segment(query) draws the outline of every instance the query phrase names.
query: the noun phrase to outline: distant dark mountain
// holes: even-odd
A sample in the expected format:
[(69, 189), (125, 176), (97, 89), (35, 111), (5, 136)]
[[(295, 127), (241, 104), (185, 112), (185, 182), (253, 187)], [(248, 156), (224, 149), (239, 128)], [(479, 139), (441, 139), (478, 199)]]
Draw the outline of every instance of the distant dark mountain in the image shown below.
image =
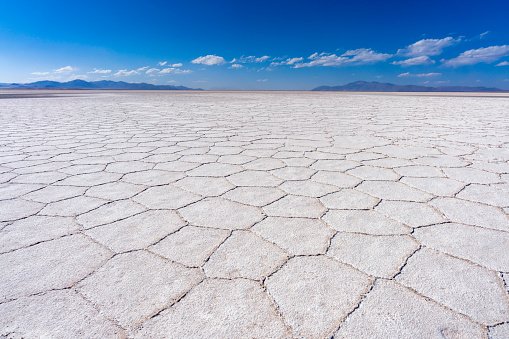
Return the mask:
[(312, 89), (312, 91), (355, 91), (378, 92), (480, 92), (503, 91), (497, 88), (477, 87), (455, 86), (446, 86), (432, 87), (412, 85), (398, 85), (387, 83), (358, 81), (341, 86), (322, 86)]
[(193, 89), (182, 86), (160, 85), (156, 85), (144, 83), (130, 83), (119, 81), (108, 81), (108, 80), (88, 82), (83, 80), (75, 80), (67, 82), (46, 81), (41, 81), (24, 84), (20, 84), (14, 83), (10, 84), (0, 83), (0, 88), (31, 89), (107, 89), (130, 90), (202, 90), (200, 89)]

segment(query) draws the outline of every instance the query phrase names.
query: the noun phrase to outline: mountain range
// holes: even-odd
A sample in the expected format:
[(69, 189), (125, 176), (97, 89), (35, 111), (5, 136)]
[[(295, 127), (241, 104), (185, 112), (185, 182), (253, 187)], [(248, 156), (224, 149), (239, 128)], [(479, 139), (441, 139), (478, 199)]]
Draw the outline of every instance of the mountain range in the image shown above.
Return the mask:
[(127, 90), (202, 90), (200, 89), (194, 89), (182, 86), (162, 85), (156, 85), (145, 83), (129, 83), (121, 81), (110, 81), (108, 80), (88, 82), (80, 79), (67, 82), (48, 81), (48, 80), (24, 84), (12, 83), (0, 83), (0, 88), (21, 89), (104, 89)]
[(378, 92), (482, 92), (503, 91), (498, 88), (455, 86), (446, 86), (432, 87), (413, 85), (397, 85), (388, 83), (358, 81), (341, 86), (320, 86), (311, 90), (314, 91), (355, 91)]

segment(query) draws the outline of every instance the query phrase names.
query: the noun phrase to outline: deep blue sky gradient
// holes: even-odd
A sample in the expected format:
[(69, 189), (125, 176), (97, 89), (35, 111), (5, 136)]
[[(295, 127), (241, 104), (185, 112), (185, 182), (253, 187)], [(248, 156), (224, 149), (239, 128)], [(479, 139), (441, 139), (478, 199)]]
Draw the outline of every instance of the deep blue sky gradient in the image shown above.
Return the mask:
[[(163, 84), (179, 84), (210, 89), (310, 89), (319, 85), (338, 85), (357, 80), (389, 82), (403, 84), (494, 86), (509, 89), (509, 66), (494, 66), (509, 59), (509, 52), (493, 60), (455, 67), (445, 65), (440, 61), (456, 58), (463, 52), (493, 46), (509, 46), (509, 1), (335, 1), (114, 1), (58, 1), (44, 0), (8, 1), (0, 0), (0, 82), (28, 82), (45, 78), (63, 81), (77, 77), (92, 80), (106, 79)], [(348, 51), (363, 48), (376, 52), (395, 55), (380, 62), (355, 63), (336, 66), (319, 66), (294, 68), (295, 64), (269, 67), (270, 63), (303, 56), (302, 64), (311, 61), (308, 57), (316, 52), (340, 55)], [(443, 49), (442, 54), (429, 56), (436, 64), (405, 67), (390, 63), (410, 58), (396, 52), (423, 39), (444, 39), (448, 36), (458, 41)], [(129, 71), (144, 67), (162, 69), (176, 63), (184, 64), (177, 69), (190, 71), (182, 74), (146, 74), (146, 69), (132, 75), (114, 75), (120, 70)], [(232, 70), (230, 60), (244, 56), (271, 56), (266, 62), (243, 63), (241, 68)], [(226, 63), (219, 65), (206, 65), (191, 63), (194, 59), (208, 55), (222, 56)], [(89, 73), (95, 68), (112, 72), (99, 74)], [(67, 66), (73, 67), (71, 71), (54, 71)], [(161, 60), (169, 63), (163, 67), (157, 65)], [(416, 76), (432, 73), (432, 76)]]

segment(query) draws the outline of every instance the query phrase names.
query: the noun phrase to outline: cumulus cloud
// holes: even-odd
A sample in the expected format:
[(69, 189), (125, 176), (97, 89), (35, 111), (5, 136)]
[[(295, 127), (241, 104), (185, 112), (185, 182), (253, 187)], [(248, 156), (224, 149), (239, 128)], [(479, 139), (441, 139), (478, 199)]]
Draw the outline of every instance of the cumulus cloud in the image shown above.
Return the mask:
[(174, 63), (176, 64), (172, 64), (171, 67), (181, 67), (184, 65), (181, 63)]
[(229, 67), (230, 68), (241, 68), (244, 66), (240, 64), (234, 64)]
[(412, 74), (408, 72), (400, 74), (396, 77), (421, 77), (419, 78), (426, 77), (433, 77), (440, 76), (443, 74), (441, 73), (426, 73), (416, 74)]
[[(505, 62), (501, 62), (498, 64), (494, 66), (509, 66), (509, 62), (507, 61), (503, 61)], [(31, 73), (34, 74), (36, 73)]]
[(256, 81), (261, 82), (266, 82), (269, 80), (267, 79), (259, 79)]
[(87, 73), (96, 74), (107, 74), (111, 73), (111, 70), (105, 70), (94, 68), (94, 70)]
[(42, 76), (46, 75), (48, 75), (51, 73), (49, 72), (33, 72), (29, 74)]
[(259, 62), (263, 62), (269, 59), (271, 57), (266, 55), (261, 57), (255, 58), (255, 60), (254, 61), (258, 63)]
[(140, 74), (138, 70), (131, 70), (129, 71), (126, 69), (122, 70), (120, 70), (113, 75), (118, 76), (127, 76), (138, 75)]
[(288, 65), (292, 65), (298, 62), (300, 62), (304, 59), (301, 57), (297, 57), (299, 58), (290, 58), (285, 61), (286, 64)]
[(226, 62), (224, 58), (219, 56), (213, 55), (209, 55), (205, 56), (202, 56), (195, 59), (191, 61), (193, 64), (202, 64), (210, 66), (213, 65), (220, 65), (225, 63)]
[(496, 61), (501, 58), (509, 55), (509, 45), (503, 45), (501, 46), (492, 46), (484, 48), (474, 49), (466, 51), (462, 53), (457, 57), (449, 60), (441, 60), (446, 66), (456, 67), (468, 65), (473, 65), (479, 63), (491, 63)]
[(150, 67), (148, 66), (143, 66), (145, 67), (138, 68), (137, 71), (144, 71), (148, 69)]
[(310, 67), (317, 66), (331, 66), (354, 65), (370, 64), (384, 61), (391, 57), (392, 54), (378, 53), (370, 49), (362, 48), (361, 49), (349, 50), (339, 56), (335, 54), (321, 53), (322, 54), (315, 53), (307, 58), (312, 61), (305, 63), (295, 63), (294, 68)]
[(397, 65), (407, 66), (422, 65), (426, 65), (433, 64), (436, 62), (433, 60), (428, 56), (418, 56), (420, 57), (416, 57), (400, 61), (395, 61), (390, 64)]
[(432, 56), (441, 54), (444, 48), (448, 47), (461, 40), (461, 38), (455, 39), (451, 37), (447, 37), (443, 39), (423, 39), (415, 43), (408, 46), (404, 49), (399, 49), (397, 54), (404, 55), (409, 57), (424, 56)]
[(235, 58), (229, 63), (258, 63), (263, 62), (271, 58), (270, 57), (266, 55), (261, 57), (249, 56), (244, 56), (244, 55), (239, 58), (240, 59)]
[(162, 62), (158, 62), (159, 67), (160, 66), (163, 66), (167, 64), (167, 61), (160, 61)]
[(185, 74), (193, 72), (190, 70), (182, 70), (177, 68), (171, 67), (167, 68), (166, 68), (160, 71), (159, 74)]
[(55, 73), (69, 73), (75, 71), (76, 69), (71, 66), (67, 66), (57, 69), (54, 70)]
[(148, 69), (145, 73), (150, 75), (154, 75), (154, 73), (157, 73), (161, 70), (157, 68), (152, 68)]

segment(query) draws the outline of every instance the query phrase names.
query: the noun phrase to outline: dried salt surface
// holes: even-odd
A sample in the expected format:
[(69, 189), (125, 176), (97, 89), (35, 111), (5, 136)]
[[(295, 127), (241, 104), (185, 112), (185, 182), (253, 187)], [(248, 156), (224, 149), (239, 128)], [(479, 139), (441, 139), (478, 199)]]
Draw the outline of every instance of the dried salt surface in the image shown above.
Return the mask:
[(0, 337), (214, 337), (405, 338), (412, 337), (507, 338), (509, 262), (507, 257), (509, 221), (508, 97), (437, 96), (400, 94), (191, 92), (74, 92), (72, 97), (4, 99), (0, 108), (0, 331)]

